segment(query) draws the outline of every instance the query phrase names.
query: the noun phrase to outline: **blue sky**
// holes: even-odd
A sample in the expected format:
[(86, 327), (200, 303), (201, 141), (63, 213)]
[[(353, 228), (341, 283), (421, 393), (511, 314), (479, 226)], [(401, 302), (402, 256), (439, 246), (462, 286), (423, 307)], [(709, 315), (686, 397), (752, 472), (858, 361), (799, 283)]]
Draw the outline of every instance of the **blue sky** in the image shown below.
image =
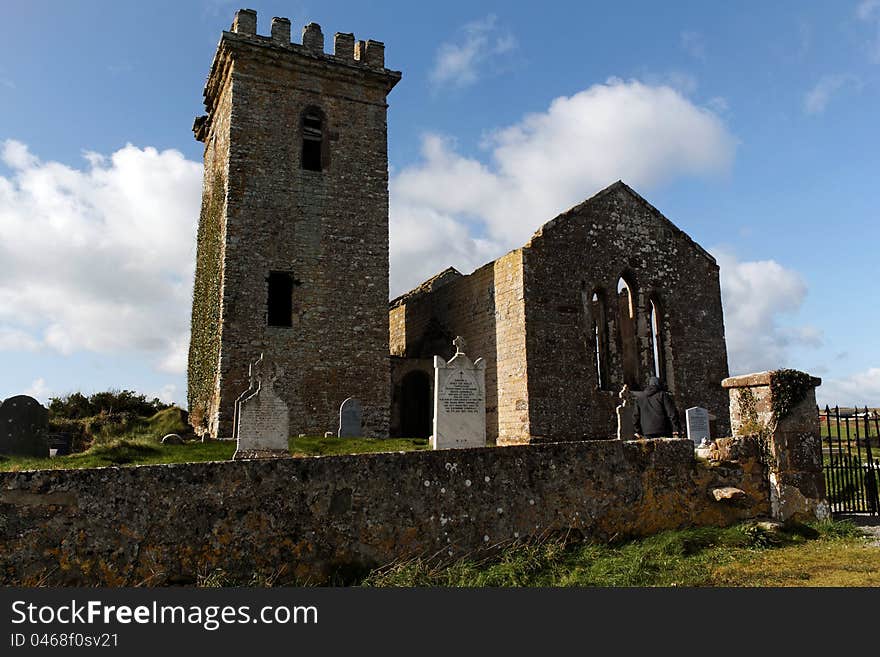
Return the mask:
[[(256, 2), (260, 32), (267, 35), (272, 15), (290, 17), (295, 41), (306, 22), (320, 22), (329, 48), (335, 31), (386, 42), (386, 65), (404, 73), (389, 99), (392, 296), (450, 264), (467, 271), (523, 243), (542, 222), (621, 177), (720, 260), (731, 372), (794, 367), (822, 376), (821, 401), (880, 405), (880, 313), (877, 290), (880, 69), (880, 0), (848, 2), (650, 3), (646, 2), (442, 3), (382, 2)], [(6, 6), (0, 52), (0, 398), (28, 391), (43, 400), (72, 391), (127, 388), (185, 403), (185, 363), (202, 153), (190, 130), (194, 116), (202, 113), (201, 92), (221, 30), (228, 28), (238, 4), (212, 0), (188, 2), (31, 2)]]

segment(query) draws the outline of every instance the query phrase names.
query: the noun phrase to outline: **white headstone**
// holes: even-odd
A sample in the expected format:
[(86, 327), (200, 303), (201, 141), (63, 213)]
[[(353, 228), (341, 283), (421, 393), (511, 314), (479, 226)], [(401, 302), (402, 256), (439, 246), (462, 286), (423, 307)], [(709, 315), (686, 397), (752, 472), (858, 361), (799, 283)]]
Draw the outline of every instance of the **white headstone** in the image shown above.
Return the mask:
[(236, 400), (235, 416), (236, 424), (234, 429), (237, 442), (237, 448), (233, 458), (237, 459), (284, 457), (288, 456), (289, 418), (287, 405), (274, 393), (274, 384), (284, 371), (262, 355), (250, 367), (250, 388)]
[(363, 435), (362, 426), (362, 407), (359, 401), (355, 398), (349, 397), (343, 401), (340, 407), (339, 418), (339, 425), (337, 433), (337, 437), (359, 437)]
[(699, 407), (693, 407), (686, 410), (686, 421), (688, 438), (694, 442), (695, 446), (699, 446), (704, 440), (710, 439), (709, 420), (709, 414), (707, 409)]
[(485, 361), (481, 358), (471, 361), (464, 351), (464, 340), (458, 336), (453, 342), (457, 351), (449, 362), (438, 356), (434, 357), (435, 376), (433, 434), (431, 438), (432, 449), (472, 447), (482, 447), (486, 445), (485, 392)]

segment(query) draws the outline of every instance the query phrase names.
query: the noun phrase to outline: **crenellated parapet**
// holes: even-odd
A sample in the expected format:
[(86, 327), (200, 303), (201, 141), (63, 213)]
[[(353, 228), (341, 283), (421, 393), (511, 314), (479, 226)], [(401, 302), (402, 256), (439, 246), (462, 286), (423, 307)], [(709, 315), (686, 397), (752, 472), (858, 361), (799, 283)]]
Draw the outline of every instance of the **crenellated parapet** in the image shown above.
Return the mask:
[(333, 43), (333, 53), (325, 52), (325, 39), (320, 25), (312, 22), (303, 27), (300, 43), (291, 42), (291, 20), (283, 17), (273, 17), (269, 36), (258, 34), (257, 25), (257, 12), (252, 9), (240, 9), (236, 13), (229, 31), (223, 31), (204, 91), (206, 114), (195, 119), (192, 129), (197, 140), (204, 142), (210, 131), (213, 112), (221, 92), (228, 79), (234, 52), (238, 49), (259, 49), (265, 57), (275, 59), (279, 65), (292, 66), (312, 66), (337, 67), (343, 75), (361, 75), (366, 79), (375, 80), (384, 85), (386, 95), (401, 78), (401, 72), (385, 69), (384, 43), (373, 40), (356, 40), (353, 33), (335, 33)]

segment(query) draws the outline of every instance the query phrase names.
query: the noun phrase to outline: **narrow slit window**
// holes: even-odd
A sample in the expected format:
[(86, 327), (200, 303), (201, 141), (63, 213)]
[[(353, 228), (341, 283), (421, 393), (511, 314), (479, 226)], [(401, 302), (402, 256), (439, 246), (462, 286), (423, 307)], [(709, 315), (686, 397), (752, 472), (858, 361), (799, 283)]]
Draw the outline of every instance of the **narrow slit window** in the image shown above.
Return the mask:
[(662, 379), (660, 329), (660, 322), (658, 310), (654, 301), (650, 300), (649, 304), (650, 322), (650, 331), (653, 361), (654, 371), (654, 375)]
[(285, 272), (271, 272), (268, 278), (267, 325), (278, 327), (292, 327), (292, 298), (294, 281), (292, 274)]
[(617, 285), (618, 300), (619, 340), (624, 382), (633, 389), (639, 388), (639, 360), (636, 342), (636, 330), (635, 303), (632, 286), (621, 276)]
[(301, 164), (303, 169), (314, 171), (322, 171), (323, 135), (323, 119), (320, 113), (316, 110), (307, 110), (303, 117), (302, 127), (303, 133)]
[(605, 312), (604, 295), (600, 294), (599, 290), (595, 290), (592, 295), (591, 301), (592, 337), (597, 379), (597, 388), (601, 390), (608, 390), (607, 366), (607, 343), (605, 331), (606, 321)]

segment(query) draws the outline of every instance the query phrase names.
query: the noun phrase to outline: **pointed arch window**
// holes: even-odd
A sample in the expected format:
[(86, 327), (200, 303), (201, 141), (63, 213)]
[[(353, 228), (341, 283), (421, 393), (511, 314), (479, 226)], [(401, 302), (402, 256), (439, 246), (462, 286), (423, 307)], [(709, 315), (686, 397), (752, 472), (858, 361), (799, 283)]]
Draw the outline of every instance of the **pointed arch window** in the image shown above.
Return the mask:
[(664, 378), (663, 365), (663, 352), (661, 330), (661, 313), (655, 298), (650, 298), (648, 308), (649, 332), (653, 370), (653, 374), (662, 380)]
[(636, 388), (640, 387), (638, 352), (636, 342), (636, 326), (634, 288), (622, 275), (618, 281), (617, 287), (618, 301), (618, 323), (619, 329), (618, 334), (624, 382), (631, 388)]

